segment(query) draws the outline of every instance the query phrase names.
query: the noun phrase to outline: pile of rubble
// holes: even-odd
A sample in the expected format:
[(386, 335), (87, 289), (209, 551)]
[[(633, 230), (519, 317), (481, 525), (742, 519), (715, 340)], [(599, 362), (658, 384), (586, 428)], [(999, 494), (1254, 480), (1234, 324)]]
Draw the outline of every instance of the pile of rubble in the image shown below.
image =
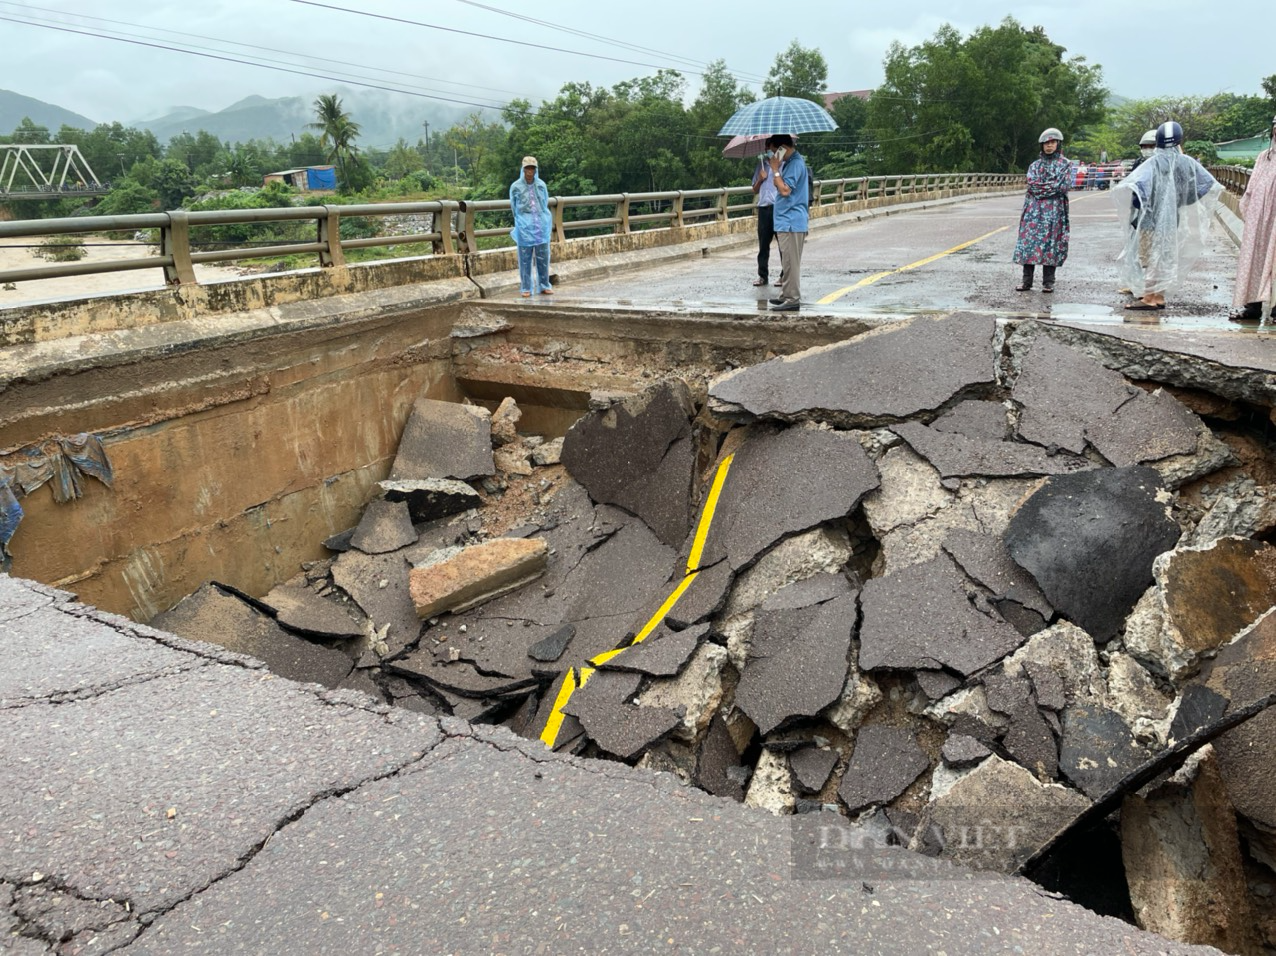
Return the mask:
[[(1261, 713), (1276, 685), (1276, 549), (1260, 538), (1276, 526), (1276, 465), (1249, 420), (1263, 410), (1201, 390), (1130, 381), (1034, 324), (960, 315), (911, 322), (720, 376), (702, 396), (672, 378), (631, 397), (600, 399), (560, 441), (519, 435), (517, 412), (418, 400), (390, 476), (356, 528), (325, 543), (337, 555), (257, 600), (212, 583), (153, 622), (186, 637), (218, 640), (293, 678), (364, 690), (392, 703), (504, 725), (555, 748), (669, 772), (705, 790), (779, 813), (811, 813), (933, 856), (1004, 873), (1035, 867), (1082, 825), (1118, 838), (1126, 915), (1165, 935), (1245, 953), (1276, 946), (1276, 714)], [(500, 496), (525, 504), (492, 517)]]

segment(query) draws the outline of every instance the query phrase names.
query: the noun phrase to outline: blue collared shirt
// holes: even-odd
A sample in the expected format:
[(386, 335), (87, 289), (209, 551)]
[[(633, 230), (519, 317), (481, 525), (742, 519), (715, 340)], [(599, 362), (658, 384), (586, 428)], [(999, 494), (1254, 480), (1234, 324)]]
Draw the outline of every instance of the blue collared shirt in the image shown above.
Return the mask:
[(790, 191), (788, 196), (779, 194), (774, 205), (774, 228), (776, 232), (808, 233), (809, 211), (808, 207), (809, 191), (808, 173), (805, 161), (800, 153), (795, 152), (783, 161), (780, 172), (781, 177)]

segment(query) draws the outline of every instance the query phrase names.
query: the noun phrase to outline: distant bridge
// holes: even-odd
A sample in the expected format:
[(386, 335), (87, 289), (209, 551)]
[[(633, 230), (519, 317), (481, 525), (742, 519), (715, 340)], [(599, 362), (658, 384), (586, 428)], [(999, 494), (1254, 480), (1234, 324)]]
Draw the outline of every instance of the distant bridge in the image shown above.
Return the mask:
[(109, 192), (111, 184), (100, 182), (76, 145), (48, 144), (12, 144), (0, 146), (0, 201), (55, 199), (77, 196), (102, 196)]

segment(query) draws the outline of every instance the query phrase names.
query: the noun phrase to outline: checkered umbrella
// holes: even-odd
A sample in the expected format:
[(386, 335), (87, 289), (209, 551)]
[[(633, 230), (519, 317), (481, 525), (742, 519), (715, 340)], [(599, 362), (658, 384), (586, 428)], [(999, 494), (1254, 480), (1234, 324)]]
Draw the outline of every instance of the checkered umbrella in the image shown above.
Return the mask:
[(719, 136), (771, 134), (792, 134), (831, 131), (837, 128), (837, 124), (826, 110), (810, 100), (790, 97), (772, 97), (743, 106), (726, 122), (719, 132)]

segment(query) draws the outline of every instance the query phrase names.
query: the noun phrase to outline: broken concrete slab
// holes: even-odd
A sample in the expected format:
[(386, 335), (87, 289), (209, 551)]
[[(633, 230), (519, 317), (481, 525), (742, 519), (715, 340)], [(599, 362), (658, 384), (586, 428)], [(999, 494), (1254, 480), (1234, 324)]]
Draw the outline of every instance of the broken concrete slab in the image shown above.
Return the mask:
[(809, 607), (757, 612), (749, 659), (736, 690), (735, 703), (765, 735), (797, 718), (814, 716), (838, 699), (846, 683), (848, 659), (856, 618), (855, 591), (842, 579), (840, 597)]
[(1191, 455), (1196, 451), (1202, 423), (1173, 397), (1161, 390), (1151, 393), (1137, 389), (1128, 402), (1122, 404), (1112, 416), (1086, 422), (1085, 433), (1090, 443), (1114, 466), (1122, 467), (1157, 461), (1175, 456)]
[(836, 750), (814, 746), (800, 748), (789, 755), (789, 762), (794, 781), (802, 793), (817, 793), (825, 786), (840, 756)]
[(943, 541), (943, 548), (970, 578), (989, 590), (995, 598), (1013, 602), (1033, 611), (1047, 621), (1053, 616), (1053, 610), (1031, 575), (1013, 561), (1002, 537), (955, 527), (946, 534)]
[(275, 610), (277, 622), (287, 629), (321, 639), (345, 640), (364, 636), (364, 629), (340, 603), (320, 596), (308, 587), (282, 585), (275, 587), (261, 600)]
[(821, 572), (810, 577), (789, 584), (768, 596), (758, 608), (768, 612), (806, 608), (846, 595), (850, 587), (845, 575), (826, 572)]
[(1151, 752), (1136, 739), (1131, 728), (1119, 714), (1107, 707), (1074, 705), (1062, 713), (1062, 737), (1060, 747), (1059, 770), (1090, 799), (1097, 799), (1108, 793), (1122, 780), (1151, 758)]
[(480, 506), (483, 498), (466, 482), (447, 479), (420, 479), (416, 480), (388, 480), (379, 482), (378, 486), (387, 502), (406, 502), (412, 522), (424, 522), (460, 513)]
[(1170, 696), (1162, 692), (1149, 672), (1130, 655), (1122, 652), (1114, 652), (1109, 657), (1107, 676), (1108, 693), (1106, 699), (1109, 706), (1123, 717), (1141, 740), (1163, 742), (1159, 739), (1160, 731), (1172, 700)]
[(417, 542), (418, 535), (412, 523), (408, 505), (404, 502), (374, 500), (366, 506), (364, 513), (351, 538), (351, 545), (367, 554), (381, 554), (395, 551)]
[(961, 402), (932, 422), (931, 426), (934, 430), (993, 441), (1002, 441), (1010, 437), (1010, 428), (1006, 406), (1001, 402), (989, 400), (967, 400)]
[(949, 557), (944, 555), (866, 582), (859, 599), (863, 618), (860, 635), (859, 667), (866, 671), (878, 669), (949, 669), (965, 677), (1009, 654), (1025, 640), (1022, 635), (993, 612), (981, 614), (968, 599), (963, 576)]
[(458, 549), (441, 551), (433, 562), (413, 567), (409, 574), (410, 593), (418, 617), (427, 618), (445, 611), (462, 611), (527, 584), (543, 574), (547, 564), (548, 546), (544, 538), (521, 539), (501, 538)]
[(512, 397), (507, 396), (501, 402), (497, 408), (492, 414), (490, 422), (492, 442), (497, 447), (507, 445), (518, 440), (518, 436), (516, 427), (522, 416), (522, 412)]
[(1030, 637), (1025, 645), (1006, 658), (1003, 664), (1004, 674), (1018, 676), (1026, 673), (1033, 683), (1040, 705), (1056, 711), (1071, 703), (1092, 704), (1104, 703), (1106, 696), (1106, 684), (1093, 639), (1081, 629), (1067, 622), (1060, 622)]
[(953, 504), (957, 496), (941, 487), (936, 468), (903, 443), (887, 450), (877, 462), (880, 478), (880, 486), (865, 496), (863, 503), (864, 513), (874, 534), (880, 537), (902, 526), (912, 526)]
[(527, 476), (532, 474), (533, 468), (531, 461), (532, 448), (520, 440), (494, 449), (493, 456), (495, 467), (499, 476)]
[(617, 505), (643, 519), (665, 545), (679, 546), (691, 527), (691, 491), (696, 455), (690, 436), (694, 407), (687, 385), (677, 380), (655, 385), (640, 394), (623, 398), (600, 410), (592, 411), (578, 420), (564, 436), (561, 457), (570, 474), (585, 487), (596, 502)]
[(1259, 953), (1235, 816), (1223, 779), (1208, 748), (1173, 775), (1145, 795), (1129, 794), (1121, 806), (1121, 849), (1132, 906), (1139, 926), (1178, 941), (1217, 948), (1230, 953)]
[[(856, 508), (864, 496), (879, 484), (878, 472), (854, 436), (813, 426), (752, 432), (733, 458), (705, 544), (701, 564), (713, 564), (725, 557), (736, 571), (750, 565), (767, 549), (781, 540), (830, 521), (844, 518)], [(691, 549), (688, 541), (683, 553)]]
[(993, 385), (995, 321), (989, 317), (960, 313), (941, 318), (922, 317), (873, 331), (844, 342), (822, 346), (729, 373), (710, 384), (709, 410), (722, 417), (745, 421), (761, 418), (789, 421), (816, 419), (843, 428), (862, 428), (897, 422), (927, 411), (939, 409), (955, 397)]
[[(1276, 831), (1276, 712), (1269, 711), (1230, 731), (1214, 742), (1220, 768), (1236, 811), (1269, 832)], [(1276, 686), (1276, 612), (1269, 611), (1232, 643), (1220, 650), (1217, 656), (1201, 673), (1200, 680), (1204, 687), (1227, 699), (1229, 713), (1271, 693)]]
[(1012, 559), (1031, 574), (1052, 606), (1101, 642), (1116, 636), (1126, 617), (1152, 580), (1152, 561), (1160, 554), (1173, 548), (1182, 532), (1167, 511), (1164, 486), (1154, 470), (1141, 466), (1130, 468), (1107, 468), (1047, 478), (1011, 519), (1004, 536)]
[(772, 595), (796, 582), (821, 574), (839, 574), (853, 554), (845, 529), (823, 526), (782, 541), (766, 553), (752, 566), (734, 578), (722, 615), (728, 621), (760, 606)]
[(553, 439), (535, 447), (532, 452), (531, 458), (534, 465), (543, 467), (560, 464), (564, 439), (560, 437)]
[(796, 796), (786, 754), (764, 749), (761, 754), (750, 778), (744, 802), (748, 806), (766, 810), (777, 815), (793, 814), (796, 803)]
[(1126, 642), (1131, 653), (1177, 682), (1194, 671), (1202, 658), (1228, 643), (1276, 603), (1276, 548), (1264, 542), (1228, 537), (1202, 549), (1182, 548), (1161, 556), (1152, 567), (1157, 587), (1153, 598), (1162, 623), (1158, 630), (1153, 624), (1135, 629)]
[(682, 724), (676, 733), (681, 739), (694, 740), (704, 732), (723, 699), (722, 672), (727, 663), (727, 651), (716, 644), (704, 643), (699, 646), (691, 660), (677, 677), (652, 680), (638, 699), (639, 706), (679, 710), (683, 713)]
[(917, 454), (930, 463), (944, 479), (972, 476), (997, 477), (1024, 477), (1073, 473), (1094, 467), (1092, 463), (1079, 455), (1053, 454), (1037, 446), (1018, 442), (971, 437), (960, 433), (944, 432), (916, 422), (908, 422), (891, 426), (892, 430), (907, 442)]
[(490, 413), (481, 407), (418, 397), (406, 423), (390, 476), (390, 480), (456, 479), (461, 481), (495, 474), (492, 451)]
[(603, 664), (604, 669), (629, 671), (656, 677), (675, 677), (687, 663), (698, 646), (708, 636), (710, 624), (706, 622), (680, 631), (674, 631), (662, 625), (656, 628), (641, 642), (626, 649)]
[(919, 833), (937, 827), (942, 835), (941, 858), (966, 866), (1003, 873), (1013, 873), (1091, 804), (1084, 796), (1066, 787), (1037, 780), (1027, 769), (992, 754), (955, 782), (945, 793), (927, 805)]
[(354, 660), (343, 652), (319, 645), (288, 633), (267, 616), (211, 584), (205, 584), (171, 609), (154, 617), (152, 626), (194, 641), (215, 643), (232, 651), (260, 659), (274, 674), (304, 683), (313, 683), (332, 688), (338, 687), (354, 667)]
[(724, 720), (716, 714), (710, 722), (698, 753), (695, 781), (698, 786), (712, 794), (740, 801), (744, 799), (744, 784), (747, 780), (747, 771), (742, 765), (739, 751)]
[(888, 803), (897, 797), (930, 767), (929, 758), (918, 744), (914, 735), (907, 728), (879, 725), (862, 726), (856, 735), (850, 762), (839, 786), (838, 793), (848, 812), (852, 814), (871, 805)]

